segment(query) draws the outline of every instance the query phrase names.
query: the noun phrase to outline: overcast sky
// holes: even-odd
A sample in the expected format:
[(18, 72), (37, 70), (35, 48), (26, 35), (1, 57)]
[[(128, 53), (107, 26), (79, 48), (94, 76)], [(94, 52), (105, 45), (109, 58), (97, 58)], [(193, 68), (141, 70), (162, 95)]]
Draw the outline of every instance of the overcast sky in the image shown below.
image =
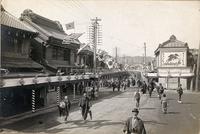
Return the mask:
[(102, 25), (103, 39), (103, 44), (98, 47), (103, 49), (107, 51), (112, 55), (114, 55), (114, 48), (118, 46), (119, 53), (120, 55), (133, 56), (144, 55), (144, 41), (147, 45), (147, 56), (154, 56), (154, 51), (158, 46), (158, 44), (163, 42), (169, 39), (169, 38), (173, 33), (177, 38), (177, 39), (182, 41), (187, 42), (190, 48), (198, 48), (200, 40), (200, 1), (153, 1), (142, 1), (120, 0), (58, 0), (2, 0), (2, 3), (5, 9), (16, 17), (20, 17), (20, 14), (26, 9), (30, 9), (34, 12), (40, 15), (48, 18), (52, 20), (56, 20), (60, 21), (65, 30), (64, 24), (75, 21), (75, 30), (66, 31), (67, 33), (74, 32), (85, 32), (84, 36), (80, 37), (82, 42), (87, 42), (87, 33), (91, 18), (98, 17), (102, 19), (99, 25)]

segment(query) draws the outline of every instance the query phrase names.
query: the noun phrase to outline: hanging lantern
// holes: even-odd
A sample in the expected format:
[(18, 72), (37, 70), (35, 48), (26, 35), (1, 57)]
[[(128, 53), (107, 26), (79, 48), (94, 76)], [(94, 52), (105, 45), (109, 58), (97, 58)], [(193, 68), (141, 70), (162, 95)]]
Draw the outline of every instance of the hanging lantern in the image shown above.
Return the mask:
[(181, 72), (179, 72), (179, 77), (181, 77)]
[(33, 83), (36, 84), (38, 83), (38, 80), (36, 75), (34, 79), (33, 78)]
[(58, 80), (61, 81), (62, 79), (62, 77), (60, 76), (58, 76)]
[(22, 78), (20, 78), (19, 83), (22, 87), (25, 83), (24, 79)]
[(82, 75), (81, 78), (84, 79), (84, 75)]
[(0, 87), (3, 87), (5, 85), (5, 81), (2, 79), (0, 79)]
[(71, 78), (71, 76), (67, 76), (67, 80), (70, 80)]
[(78, 76), (76, 74), (75, 77), (76, 81), (78, 78)]
[(48, 78), (46, 79), (49, 84), (51, 82), (51, 78), (50, 77), (46, 77)]

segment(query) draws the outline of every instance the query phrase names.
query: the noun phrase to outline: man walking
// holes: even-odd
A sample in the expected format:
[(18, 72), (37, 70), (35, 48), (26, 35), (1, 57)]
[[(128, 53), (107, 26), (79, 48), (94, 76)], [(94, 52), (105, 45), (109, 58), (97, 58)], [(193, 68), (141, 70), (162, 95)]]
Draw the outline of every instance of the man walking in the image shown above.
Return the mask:
[(112, 85), (113, 91), (114, 93), (116, 86), (116, 82), (114, 81), (112, 81)]
[(64, 98), (65, 108), (65, 117), (66, 115), (65, 120), (66, 121), (69, 115), (69, 112), (71, 107), (71, 103), (68, 97), (69, 96), (65, 96)]
[(79, 106), (81, 109), (82, 116), (85, 121), (87, 118), (87, 114), (89, 113), (90, 114), (90, 118), (92, 119), (91, 104), (89, 97), (88, 98), (86, 93), (84, 93), (82, 98), (81, 98), (79, 102)]
[(136, 100), (136, 108), (140, 109), (139, 108), (140, 102), (140, 95), (139, 90), (138, 88), (134, 95), (134, 99)]
[(125, 124), (123, 131), (125, 134), (146, 134), (146, 132), (144, 124), (142, 120), (138, 117), (138, 112), (139, 114), (138, 108), (137, 110), (136, 108), (132, 110), (133, 116), (128, 118)]
[(181, 83), (178, 87), (177, 91), (179, 96), (178, 101), (178, 103), (182, 103), (181, 99), (183, 92), (182, 86)]

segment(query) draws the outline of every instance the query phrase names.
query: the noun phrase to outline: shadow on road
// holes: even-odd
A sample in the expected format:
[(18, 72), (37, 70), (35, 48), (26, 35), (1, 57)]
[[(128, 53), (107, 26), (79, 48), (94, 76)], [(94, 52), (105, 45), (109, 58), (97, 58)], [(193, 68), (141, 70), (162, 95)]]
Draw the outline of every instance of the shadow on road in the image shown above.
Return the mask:
[(190, 102), (184, 102), (181, 104), (196, 104), (198, 103)]
[(166, 123), (155, 121), (144, 121), (145, 124), (158, 125), (168, 125), (168, 123)]
[[(31, 133), (45, 132), (46, 130), (57, 126), (61, 124), (61, 123), (57, 121), (57, 117), (59, 116), (58, 111), (57, 109), (54, 110), (50, 112), (46, 113), (45, 113), (31, 117), (21, 120), (5, 125), (0, 126), (3, 129), (7, 129), (16, 131), (20, 132)], [(90, 121), (88, 122), (93, 122), (93, 125), (90, 124), (88, 125), (84, 123), (82, 125), (81, 122), (83, 120), (78, 121), (74, 120), (76, 121), (70, 121), (74, 124), (79, 125), (76, 127), (93, 127), (97, 128), (106, 125), (119, 124), (122, 122), (113, 122), (104, 120)], [(118, 91), (120, 92), (116, 91), (114, 92), (112, 91), (106, 91), (101, 94), (97, 100), (93, 100), (92, 102), (93, 104), (98, 103), (106, 99), (109, 99), (118, 95), (122, 94), (124, 92)], [(73, 104), (71, 109), (69, 113), (79, 110), (78, 106), (77, 104)], [(37, 128), (33, 128), (34, 125), (38, 126)], [(67, 129), (71, 129), (69, 128), (64, 128)], [(54, 130), (55, 132), (56, 130), (56, 129)], [(52, 132), (47, 132), (50, 133)], [(53, 132), (53, 130), (51, 131)]]
[(73, 120), (75, 121), (70, 121), (66, 122), (66, 126), (68, 123), (69, 125), (68, 127), (56, 128), (44, 131), (47, 133), (56, 133), (61, 132), (67, 129), (73, 129), (77, 128), (79, 129), (83, 128), (92, 129), (97, 129), (104, 126), (113, 125), (122, 125), (125, 123), (121, 122), (113, 122), (110, 120), (101, 120), (89, 121), (77, 120)]
[(167, 114), (180, 114), (180, 112), (167, 112)]
[(140, 110), (155, 110), (157, 108), (146, 108), (142, 107), (144, 108), (140, 108)]

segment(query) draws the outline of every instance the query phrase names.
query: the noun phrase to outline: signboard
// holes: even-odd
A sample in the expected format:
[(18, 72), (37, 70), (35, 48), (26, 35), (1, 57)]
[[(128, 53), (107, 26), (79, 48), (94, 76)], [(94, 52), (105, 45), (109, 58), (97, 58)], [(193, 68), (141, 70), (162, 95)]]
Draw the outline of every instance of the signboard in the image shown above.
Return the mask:
[(186, 65), (186, 52), (163, 52), (161, 56), (161, 66), (164, 67), (185, 67)]

